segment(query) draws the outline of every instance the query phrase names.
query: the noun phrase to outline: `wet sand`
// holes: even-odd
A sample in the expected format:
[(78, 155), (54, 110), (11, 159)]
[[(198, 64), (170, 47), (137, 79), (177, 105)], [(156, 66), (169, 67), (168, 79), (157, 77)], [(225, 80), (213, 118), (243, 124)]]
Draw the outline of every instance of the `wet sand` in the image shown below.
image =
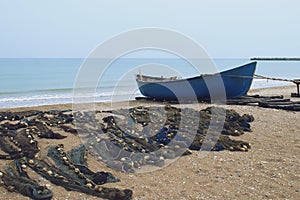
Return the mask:
[[(88, 160), (90, 168), (96, 171), (108, 171), (113, 173), (116, 177), (121, 179), (121, 183), (106, 184), (105, 187), (114, 187), (133, 190), (133, 199), (299, 199), (300, 193), (300, 112), (285, 111), (281, 110), (262, 108), (255, 106), (235, 106), (224, 105), (223, 107), (230, 109), (234, 109), (240, 114), (249, 114), (254, 115), (255, 121), (251, 123), (252, 132), (247, 132), (235, 139), (252, 143), (252, 148), (247, 152), (233, 152), (229, 151), (213, 152), (209, 152), (205, 157), (201, 157), (199, 152), (193, 151), (191, 155), (181, 157), (169, 165), (156, 171), (145, 173), (131, 174), (115, 171), (96, 161), (92, 156), (88, 156)], [(100, 199), (78, 192), (68, 191), (47, 181), (42, 181), (41, 184), (47, 185), (54, 193), (53, 199), (74, 199), (78, 200), (89, 199)], [(59, 140), (39, 140), (39, 144), (43, 153), (48, 146), (63, 143), (66, 149), (70, 149), (81, 144), (80, 138), (73, 135), (68, 135), (67, 139)], [(283, 87), (252, 90), (248, 94), (273, 95), (284, 95), (287, 99), (291, 92), (295, 92), (296, 87)], [(54, 105), (29, 108), (3, 109), (7, 111), (44, 110), (60, 109), (59, 110), (71, 109), (73, 105)], [(10, 192), (0, 186), (0, 199), (30, 199), (19, 194)], [(188, 107), (196, 109), (201, 109), (211, 106), (208, 104), (187, 104), (180, 107)], [(96, 107), (97, 110), (109, 110), (112, 108), (110, 104), (99, 103)], [(118, 104), (120, 107), (140, 105), (141, 102), (134, 101), (129, 104)], [(0, 160), (0, 167), (4, 168), (8, 161)], [(149, 106), (161, 103), (144, 102), (143, 105)], [(41, 176), (33, 174), (36, 181)], [(117, 103), (112, 106), (117, 109)]]

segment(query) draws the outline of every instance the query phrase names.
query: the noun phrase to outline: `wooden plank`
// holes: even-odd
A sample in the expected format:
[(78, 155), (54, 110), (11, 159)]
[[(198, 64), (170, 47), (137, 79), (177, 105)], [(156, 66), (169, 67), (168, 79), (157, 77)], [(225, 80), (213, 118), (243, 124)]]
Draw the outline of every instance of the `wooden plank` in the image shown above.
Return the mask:
[(295, 56), (295, 58), (281, 57), (272, 57), (274, 58), (270, 57), (272, 58), (268, 57), (252, 57), (254, 58), (250, 58), (250, 60), (263, 61), (300, 61), (300, 58), (296, 58)]

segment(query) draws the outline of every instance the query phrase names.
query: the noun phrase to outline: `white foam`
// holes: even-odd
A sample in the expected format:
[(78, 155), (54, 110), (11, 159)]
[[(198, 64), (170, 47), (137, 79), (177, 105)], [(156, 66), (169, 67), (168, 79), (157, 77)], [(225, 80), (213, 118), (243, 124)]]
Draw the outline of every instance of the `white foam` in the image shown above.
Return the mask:
[[(75, 102), (76, 103), (87, 103), (92, 101), (99, 102), (103, 102), (112, 100), (116, 100), (120, 101), (125, 100), (125, 101), (129, 99), (132, 100), (137, 96), (141, 96), (140, 92), (137, 89), (132, 91), (132, 89), (126, 88), (121, 91), (115, 91), (99, 92), (93, 93), (88, 90), (86, 92), (82, 91), (79, 93), (68, 92), (62, 93), (56, 93), (52, 92), (47, 94), (31, 94), (33, 95), (28, 94), (17, 96), (17, 94), (11, 95), (0, 95), (0, 108), (8, 108), (27, 107), (45, 105), (50, 105), (71, 103)], [(292, 85), (294, 83), (269, 80), (254, 79), (252, 84), (251, 89), (264, 88), (274, 87), (281, 86)]]
[(118, 97), (118, 99), (122, 99), (122, 96), (126, 101), (130, 95), (130, 97), (135, 96), (137, 96), (141, 93), (137, 92), (133, 93), (129, 91), (119, 91), (115, 92), (85, 93), (84, 92), (80, 93), (72, 94), (74, 93), (70, 93), (54, 94), (56, 93), (48, 94), (34, 95), (30, 96), (28, 93), (28, 95), (16, 96), (17, 95), (6, 97), (0, 97), (0, 108), (10, 108), (25, 107), (45, 105), (63, 104), (75, 102), (86, 103), (92, 101), (100, 102), (104, 102), (109, 100), (113, 97)]

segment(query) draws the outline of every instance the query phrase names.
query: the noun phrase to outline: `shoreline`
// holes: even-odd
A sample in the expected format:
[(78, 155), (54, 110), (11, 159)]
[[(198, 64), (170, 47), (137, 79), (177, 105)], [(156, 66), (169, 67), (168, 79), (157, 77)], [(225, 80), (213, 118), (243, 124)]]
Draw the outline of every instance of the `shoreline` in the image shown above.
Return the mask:
[[(285, 96), (290, 95), (291, 92), (296, 92), (296, 85), (289, 85), (287, 86), (280, 86), (270, 87), (260, 88), (250, 89), (248, 93), (249, 94), (261, 93), (261, 95), (265, 94), (274, 95), (283, 95)], [(278, 94), (278, 92), (282, 93), (283, 94)]]
[[(251, 124), (252, 131), (237, 137), (231, 135), (231, 138), (248, 142), (252, 144), (248, 152), (234, 152), (230, 151), (210, 152), (204, 157), (200, 157), (200, 152), (193, 150), (191, 155), (183, 156), (169, 165), (153, 172), (132, 174), (116, 171), (99, 162), (92, 156), (88, 155), (88, 166), (95, 171), (108, 171), (121, 180), (121, 182), (112, 184), (104, 184), (105, 187), (127, 188), (133, 190), (133, 199), (178, 199), (182, 198), (191, 199), (298, 199), (300, 192), (300, 175), (299, 171), (300, 165), (300, 137), (299, 133), (300, 127), (299, 121), (300, 117), (300, 112), (287, 111), (253, 106), (219, 105), (227, 109), (233, 109), (241, 115), (246, 114), (253, 115), (254, 120)], [(47, 181), (43, 181), (54, 193), (53, 199), (99, 199), (99, 198), (78, 192), (68, 191)], [(78, 136), (71, 134), (65, 134), (67, 138), (60, 140), (51, 140), (39, 139), (39, 145), (44, 153), (48, 147), (58, 144), (64, 144), (66, 149), (71, 149), (83, 143)], [(295, 93), (295, 87), (289, 86), (268, 88), (250, 90), (248, 94), (273, 95), (283, 95), (288, 96), (291, 91)], [(72, 104), (53, 105), (8, 109), (0, 111), (16, 112), (30, 110), (39, 110), (44, 111), (56, 109), (63, 110), (72, 108)], [(112, 108), (143, 105), (150, 106), (166, 105), (159, 102), (132, 101), (128, 104), (123, 102), (118, 103)], [(1, 186), (0, 191), (3, 199), (28, 199), (17, 193), (9, 192)], [(197, 110), (206, 108), (213, 105), (204, 103), (193, 103), (177, 105), (181, 107), (192, 108)], [(96, 109), (111, 109), (110, 103), (96, 103)], [(4, 167), (11, 161), (0, 160), (0, 166)], [(35, 181), (41, 176), (36, 175)]]
[[(249, 95), (254, 95), (258, 94), (263, 96), (274, 95), (282, 95), (286, 98), (291, 98), (290, 95), (292, 92), (296, 92), (296, 86), (279, 86), (262, 88), (250, 89), (248, 92)], [(17, 111), (38, 110), (43, 110), (41, 111), (58, 109), (65, 110), (72, 109), (73, 105), (72, 103), (68, 103), (66, 104), (58, 104), (42, 105), (26, 107), (6, 108), (0, 108), (0, 112), (6, 112), (8, 111), (13, 112)], [(152, 104), (150, 103), (159, 104), (163, 104), (160, 102), (150, 102), (152, 101), (147, 102), (143, 101), (144, 102), (133, 100), (129, 100), (131, 101), (122, 101), (113, 103), (113, 104), (118, 106), (120, 105), (129, 104), (129, 106), (135, 106), (139, 104), (139, 103), (146, 104)], [(106, 101), (104, 102), (96, 102), (95, 105), (97, 108), (107, 110), (105, 107), (111, 107), (111, 103), (110, 101)], [(81, 105), (89, 105), (87, 104), (93, 105), (93, 103), (84, 103)]]

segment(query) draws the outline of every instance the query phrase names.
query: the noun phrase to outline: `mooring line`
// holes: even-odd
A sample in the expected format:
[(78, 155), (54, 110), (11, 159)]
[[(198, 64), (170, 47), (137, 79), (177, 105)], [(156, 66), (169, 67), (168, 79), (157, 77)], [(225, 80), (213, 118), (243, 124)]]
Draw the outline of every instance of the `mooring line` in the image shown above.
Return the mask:
[[(300, 83), (300, 79), (286, 79), (280, 78), (268, 77), (260, 75), (249, 76), (233, 75), (224, 75), (220, 74), (220, 76), (224, 77), (228, 77), (243, 78), (261, 79), (271, 80), (280, 81), (291, 82), (297, 84), (297, 83), (299, 84)], [(214, 75), (216, 75), (215, 73)]]
[(279, 78), (267, 77), (259, 75), (254, 75), (253, 78), (260, 79), (274, 80), (279, 81), (291, 82), (296, 83), (300, 82), (300, 79), (287, 79)]

